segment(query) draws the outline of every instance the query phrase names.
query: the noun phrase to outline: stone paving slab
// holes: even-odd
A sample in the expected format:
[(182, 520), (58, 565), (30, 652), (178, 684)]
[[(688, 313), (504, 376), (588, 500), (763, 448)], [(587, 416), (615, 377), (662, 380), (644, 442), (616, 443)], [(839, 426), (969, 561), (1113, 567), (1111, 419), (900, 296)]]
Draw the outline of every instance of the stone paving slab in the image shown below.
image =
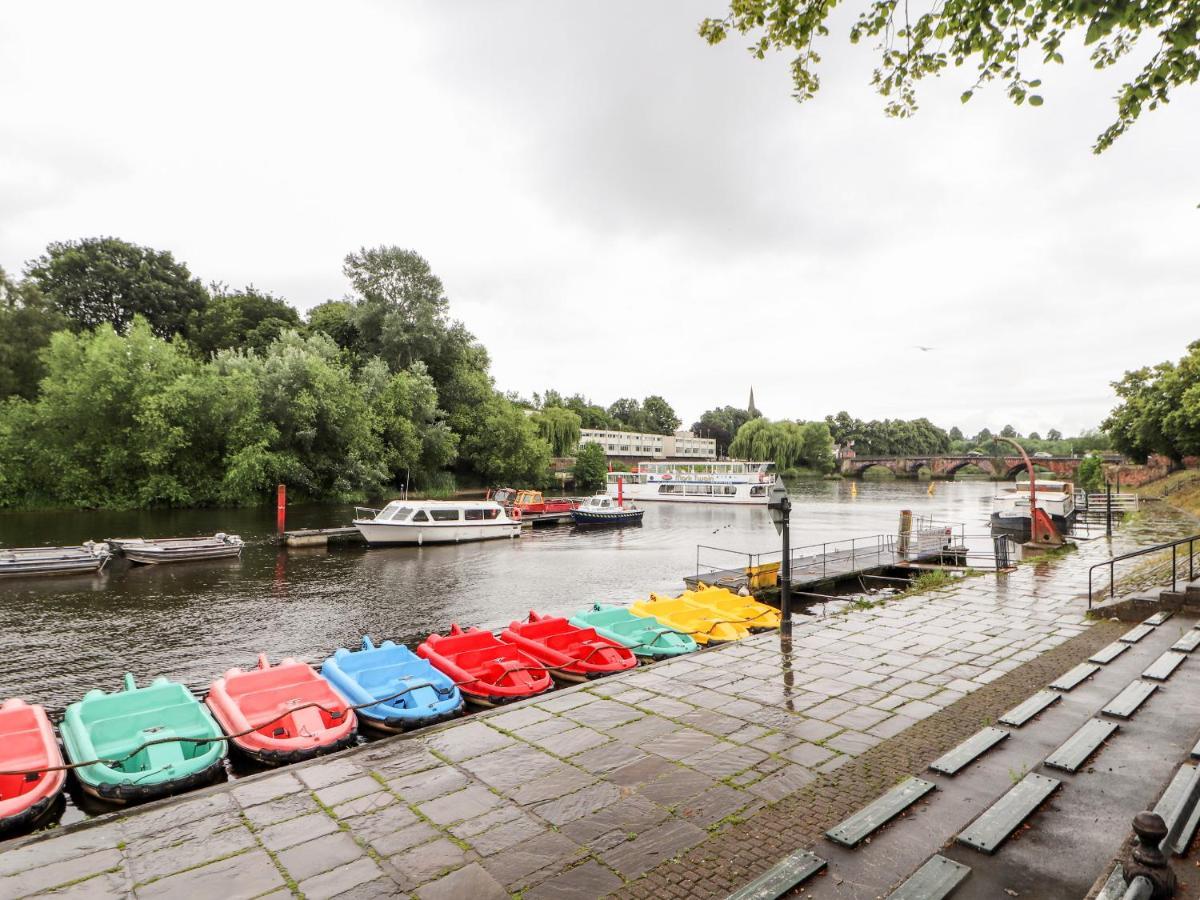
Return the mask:
[[(245, 865), (257, 894), (296, 888), (311, 896), (413, 894), (424, 897), (520, 890), (528, 896), (596, 896), (592, 891), (625, 890), (636, 895), (643, 881), (678, 895), (681, 882), (639, 878), (707, 845), (816, 790), (819, 810), (849, 804), (858, 809), (882, 792), (878, 779), (897, 775), (885, 765), (865, 779), (863, 765), (893, 756), (921, 728), (939, 735), (944, 750), (979, 729), (978, 716), (956, 740), (939, 722), (981, 693), (988, 694), (1090, 629), (1081, 602), (1071, 597), (1085, 559), (1066, 559), (1037, 579), (1028, 566), (1004, 578), (977, 577), (945, 590), (838, 615), (798, 619), (790, 646), (771, 633), (566, 690), (505, 709), (138, 809), (40, 839), (0, 845), (0, 896), (19, 897), (75, 882), (145, 896), (200, 895), (218, 879)], [(752, 844), (756, 860), (786, 856), (777, 830)], [(178, 830), (204, 836), (179, 843), (174, 864), (154, 849)], [(735, 864), (725, 867), (709, 887), (745, 882)], [(1108, 642), (1118, 633), (1100, 626)]]

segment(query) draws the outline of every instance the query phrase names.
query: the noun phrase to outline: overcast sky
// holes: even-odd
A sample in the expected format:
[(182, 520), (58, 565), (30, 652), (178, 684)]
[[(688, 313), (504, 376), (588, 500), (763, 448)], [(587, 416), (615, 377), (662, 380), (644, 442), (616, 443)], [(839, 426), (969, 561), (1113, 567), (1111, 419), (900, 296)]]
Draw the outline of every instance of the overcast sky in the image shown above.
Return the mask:
[(0, 265), (16, 273), (50, 241), (106, 234), (174, 252), (199, 278), (268, 289), (303, 309), (345, 293), (341, 257), (362, 245), (395, 244), (421, 251), (445, 283), (453, 311), (490, 349), (497, 387), (526, 394), (549, 387), (601, 401), (660, 392), (689, 424), (709, 406), (745, 404), (750, 386), (767, 416), (813, 418), (845, 409), (862, 418), (927, 416), (945, 427), (1073, 431), (1098, 424), (1114, 401), (1108, 383), (1127, 369), (1179, 356), (1200, 333), (1200, 180), (1200, 89), (1184, 90), (1099, 158), (1089, 152), (1093, 138), (1111, 120), (1116, 77), (1093, 73), (1079, 48), (1048, 75), (1043, 107), (1014, 109), (994, 86), (962, 106), (968, 71), (924, 85), (916, 119), (889, 120), (868, 84), (873, 55), (846, 42), (846, 16), (835, 19), (817, 101), (795, 104), (784, 57), (755, 62), (739, 37), (712, 49), (695, 34), (700, 19), (723, 10), (722, 2), (441, 2), (421, 3), (25, 3), (0, 6)]

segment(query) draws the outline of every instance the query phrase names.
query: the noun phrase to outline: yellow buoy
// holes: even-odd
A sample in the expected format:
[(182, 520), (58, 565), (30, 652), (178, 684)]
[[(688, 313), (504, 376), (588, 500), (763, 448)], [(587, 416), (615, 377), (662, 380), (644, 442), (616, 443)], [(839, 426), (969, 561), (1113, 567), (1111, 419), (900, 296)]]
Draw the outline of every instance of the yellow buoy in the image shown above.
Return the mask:
[(857, 497), (857, 486), (856, 482), (851, 482), (850, 491), (851, 497)]

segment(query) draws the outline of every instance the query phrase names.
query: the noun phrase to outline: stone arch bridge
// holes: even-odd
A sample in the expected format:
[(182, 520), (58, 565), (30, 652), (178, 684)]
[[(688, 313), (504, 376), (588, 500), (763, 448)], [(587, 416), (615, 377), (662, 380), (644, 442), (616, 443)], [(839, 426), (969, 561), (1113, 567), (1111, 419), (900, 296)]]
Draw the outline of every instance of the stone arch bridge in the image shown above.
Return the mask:
[[(1013, 455), (997, 457), (966, 455), (927, 455), (922, 456), (872, 457), (851, 457), (843, 459), (840, 464), (840, 472), (846, 477), (861, 477), (865, 471), (873, 467), (879, 467), (889, 470), (898, 477), (917, 478), (920, 468), (928, 468), (935, 479), (950, 479), (960, 470), (969, 465), (975, 466), (994, 479), (1011, 481), (1027, 469), (1023, 457)], [(1036, 467), (1049, 471), (1060, 480), (1073, 480), (1083, 459), (1079, 457), (1041, 457), (1033, 460)]]

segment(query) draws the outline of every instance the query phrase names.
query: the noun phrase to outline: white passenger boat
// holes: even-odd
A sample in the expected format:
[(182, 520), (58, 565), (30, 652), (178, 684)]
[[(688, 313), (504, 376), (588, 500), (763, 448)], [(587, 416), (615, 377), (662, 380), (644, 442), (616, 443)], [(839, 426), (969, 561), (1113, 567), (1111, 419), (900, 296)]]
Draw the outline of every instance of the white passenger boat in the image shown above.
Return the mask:
[(103, 569), (111, 555), (107, 546), (89, 541), (80, 546), (66, 547), (45, 547), (0, 549), (0, 576), (66, 575), (96, 573)]
[(608, 475), (607, 494), (616, 497), (620, 486), (625, 496), (632, 501), (661, 501), (703, 503), (767, 505), (770, 491), (777, 478), (772, 462), (734, 461), (715, 462), (640, 462), (634, 472), (623, 473), (613, 472)]
[(496, 501), (395, 501), (389, 502), (382, 510), (357, 509), (355, 513), (372, 513), (371, 517), (357, 515), (353, 523), (369, 545), (444, 543), (458, 543), (521, 536), (520, 514), (516, 511), (511, 515)]

